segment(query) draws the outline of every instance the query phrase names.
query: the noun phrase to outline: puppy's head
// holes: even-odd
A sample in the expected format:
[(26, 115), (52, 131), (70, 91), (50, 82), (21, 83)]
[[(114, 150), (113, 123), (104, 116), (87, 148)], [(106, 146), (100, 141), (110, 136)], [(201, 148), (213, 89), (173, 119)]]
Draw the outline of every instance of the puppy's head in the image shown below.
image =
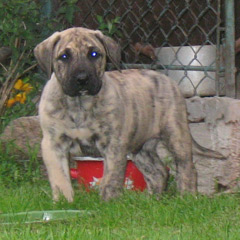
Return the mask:
[(53, 72), (54, 72), (65, 94), (72, 97), (79, 96), (84, 94), (95, 95), (100, 91), (102, 84), (102, 79), (105, 69), (107, 56), (115, 66), (119, 68), (120, 60), (120, 49), (117, 43), (112, 39), (102, 34), (101, 32), (79, 27), (80, 28), (71, 28), (61, 32), (57, 32), (36, 46), (34, 53), (37, 60), (42, 70), (46, 72), (49, 78)]

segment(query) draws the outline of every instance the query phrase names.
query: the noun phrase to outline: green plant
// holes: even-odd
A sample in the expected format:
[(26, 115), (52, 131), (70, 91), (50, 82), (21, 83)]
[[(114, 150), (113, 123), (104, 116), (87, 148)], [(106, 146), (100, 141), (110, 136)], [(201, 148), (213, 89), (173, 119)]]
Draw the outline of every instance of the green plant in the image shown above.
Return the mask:
[[(0, 116), (0, 133), (1, 133), (11, 120), (21, 117), (25, 116), (29, 116), (37, 114), (36, 103), (39, 101), (40, 97), (40, 91), (42, 87), (42, 83), (38, 78), (37, 74), (32, 74), (31, 79), (29, 77), (25, 77), (23, 80), (24, 85), (22, 86), (29, 84), (29, 85), (32, 89), (27, 94), (22, 90), (17, 90), (13, 87), (12, 91), (11, 91), (9, 100), (6, 103), (6, 107), (3, 115)], [(20, 78), (15, 84), (16, 85), (20, 82)], [(35, 87), (32, 87), (32, 83), (33, 85)], [(28, 83), (31, 82), (31, 85)]]
[(5, 64), (1, 62), (0, 79), (1, 86), (0, 91), (0, 116), (5, 112), (5, 106), (6, 102), (10, 95), (12, 89), (15, 83), (20, 77), (24, 76), (29, 75), (32, 71), (37, 65), (33, 58), (32, 51), (39, 39), (39, 20), (40, 16), (39, 7), (35, 1), (27, 0), (2, 0), (0, 3), (0, 42), (2, 46), (9, 47), (12, 51), (11, 60)]
[(23, 183), (33, 183), (37, 182), (42, 179), (41, 169), (41, 165), (39, 159), (37, 158), (37, 154), (39, 151), (39, 145), (32, 148), (28, 147), (27, 159), (21, 159), (21, 154), (19, 154), (15, 145), (14, 142), (10, 142), (6, 143), (0, 142), (0, 185), (8, 186), (9, 187), (18, 186)]
[(97, 20), (99, 25), (98, 29), (100, 30), (106, 35), (110, 37), (113, 37), (111, 36), (115, 35), (119, 37), (121, 37), (122, 36), (120, 30), (119, 32), (118, 26), (120, 23), (120, 17), (117, 17), (113, 19), (110, 21), (105, 21), (103, 17), (99, 15), (97, 15)]
[(60, 2), (60, 5), (55, 15), (58, 22), (64, 23), (65, 26), (72, 25), (73, 23), (75, 12), (79, 10), (78, 6), (77, 5), (78, 0), (65, 0)]

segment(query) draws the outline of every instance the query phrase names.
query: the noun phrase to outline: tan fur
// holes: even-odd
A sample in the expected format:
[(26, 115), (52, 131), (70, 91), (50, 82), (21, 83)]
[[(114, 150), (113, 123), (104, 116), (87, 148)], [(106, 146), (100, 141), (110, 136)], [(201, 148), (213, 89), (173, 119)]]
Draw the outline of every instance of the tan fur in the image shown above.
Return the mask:
[[(162, 140), (168, 149), (174, 156), (177, 168), (177, 185), (180, 192), (196, 192), (196, 171), (192, 161), (192, 142), (187, 121), (185, 101), (177, 85), (170, 79), (161, 73), (149, 70), (136, 70), (132, 69), (120, 71), (104, 72), (107, 57), (117, 66), (120, 60), (119, 51), (115, 42), (98, 31), (89, 30), (84, 28), (73, 28), (55, 34), (37, 46), (35, 50), (35, 55), (43, 70), (47, 72), (52, 72), (51, 78), (45, 86), (41, 99), (39, 112), (41, 125), (43, 132), (42, 148), (44, 161), (47, 167), (49, 178), (53, 192), (53, 196), (56, 201), (61, 193), (70, 201), (74, 199), (69, 175), (68, 156), (73, 144), (79, 143), (86, 154), (91, 154), (91, 150), (98, 152), (105, 158), (104, 167), (104, 176), (101, 185), (101, 195), (104, 200), (108, 200), (119, 195), (123, 184), (126, 165), (126, 155), (131, 153), (135, 163), (144, 175), (149, 192), (160, 194), (166, 187), (168, 175), (165, 167), (156, 152), (157, 144)], [(93, 47), (100, 53), (99, 58), (93, 59), (88, 55)], [(71, 53), (68, 61), (58, 59), (65, 52), (67, 48)], [(44, 56), (44, 52), (49, 54)]]

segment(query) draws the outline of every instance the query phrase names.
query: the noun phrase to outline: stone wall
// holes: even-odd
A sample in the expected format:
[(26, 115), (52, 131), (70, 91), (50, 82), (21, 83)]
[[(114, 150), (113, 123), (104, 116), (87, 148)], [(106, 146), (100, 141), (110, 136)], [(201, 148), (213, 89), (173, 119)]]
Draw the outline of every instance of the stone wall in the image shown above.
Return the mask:
[(223, 97), (221, 98), (217, 97), (205, 98), (194, 97), (194, 98), (187, 99), (187, 104), (189, 115), (191, 133), (196, 141), (203, 146), (219, 152), (225, 156), (226, 160), (212, 159), (194, 155), (194, 160), (198, 175), (198, 192), (210, 194), (222, 190), (235, 190), (238, 186), (238, 179), (240, 175), (240, 100)]

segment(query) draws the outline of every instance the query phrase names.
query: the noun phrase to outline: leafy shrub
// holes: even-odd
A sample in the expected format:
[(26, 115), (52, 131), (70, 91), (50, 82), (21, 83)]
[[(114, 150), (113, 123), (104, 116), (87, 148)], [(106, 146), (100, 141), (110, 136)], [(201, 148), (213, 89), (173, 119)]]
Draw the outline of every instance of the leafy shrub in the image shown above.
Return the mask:
[(6, 102), (10, 96), (15, 83), (19, 78), (24, 76), (28, 76), (33, 73), (34, 69), (37, 65), (33, 57), (33, 49), (37, 42), (39, 42), (42, 36), (40, 35), (41, 24), (39, 20), (41, 15), (40, 14), (39, 7), (35, 1), (27, 0), (2, 0), (0, 3), (0, 39), (1, 47), (9, 47), (12, 51), (11, 59), (5, 63), (1, 63), (0, 76), (0, 114), (2, 117), (6, 109)]

